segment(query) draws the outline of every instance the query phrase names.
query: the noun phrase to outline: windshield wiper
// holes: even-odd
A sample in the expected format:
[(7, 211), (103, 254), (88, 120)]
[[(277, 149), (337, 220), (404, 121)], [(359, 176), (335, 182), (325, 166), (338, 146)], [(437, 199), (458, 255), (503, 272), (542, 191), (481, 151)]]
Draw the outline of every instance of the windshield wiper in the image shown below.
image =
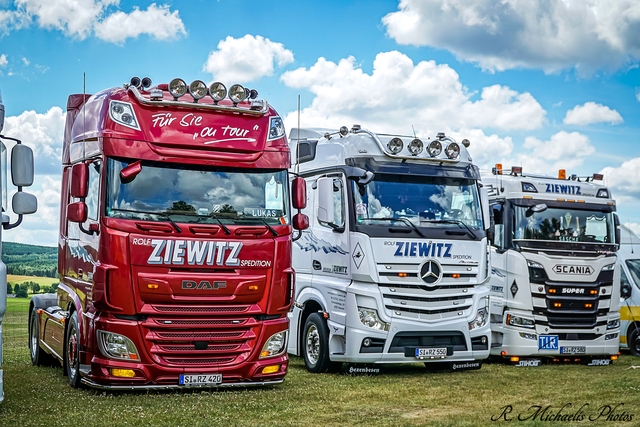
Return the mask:
[(178, 225), (177, 223), (172, 220), (170, 216), (166, 213), (160, 212), (153, 212), (147, 211), (133, 210), (114, 208), (113, 211), (126, 212), (135, 214), (139, 214), (154, 215), (167, 220), (174, 228), (178, 233), (182, 233), (182, 229)]
[(361, 218), (362, 220), (385, 221), (399, 221), (405, 224), (411, 228), (419, 235), (423, 238), (426, 238), (422, 232), (409, 220), (406, 218), (398, 218), (385, 217), (381, 218)]
[(267, 223), (265, 219), (260, 217), (255, 217), (260, 220), (261, 220), (270, 231), (271, 232), (273, 236), (277, 237), (279, 235), (277, 231), (272, 226)]
[(218, 224), (222, 227), (225, 233), (225, 234), (229, 235), (231, 234), (231, 230), (223, 223), (222, 222), (217, 214), (212, 212), (212, 213), (206, 215), (192, 214), (191, 213), (185, 215), (194, 215), (198, 217), (199, 218), (212, 218), (216, 220)]
[(460, 220), (451, 219), (431, 220), (421, 219), (421, 221), (425, 222), (434, 223), (455, 224), (456, 224), (462, 228), (463, 227), (467, 229), (467, 230), (474, 240), (478, 239), (474, 232), (472, 230), (467, 224)]

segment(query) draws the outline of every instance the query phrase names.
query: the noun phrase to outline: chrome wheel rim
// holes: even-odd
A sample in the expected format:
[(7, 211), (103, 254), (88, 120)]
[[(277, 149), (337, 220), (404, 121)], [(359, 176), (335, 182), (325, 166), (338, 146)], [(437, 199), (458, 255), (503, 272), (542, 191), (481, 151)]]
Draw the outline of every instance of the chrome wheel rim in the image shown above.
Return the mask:
[(31, 322), (30, 333), (30, 351), (32, 359), (33, 360), (35, 360), (36, 356), (36, 352), (38, 347), (38, 334), (36, 320), (35, 316), (34, 315)]
[(306, 351), (307, 357), (309, 361), (312, 365), (316, 365), (318, 361), (319, 357), (320, 349), (320, 337), (317, 329), (315, 325), (311, 325), (307, 331), (306, 344)]
[(76, 376), (76, 367), (78, 359), (77, 348), (77, 334), (75, 325), (71, 324), (69, 333), (68, 338), (67, 363), (68, 363), (69, 375), (72, 378)]

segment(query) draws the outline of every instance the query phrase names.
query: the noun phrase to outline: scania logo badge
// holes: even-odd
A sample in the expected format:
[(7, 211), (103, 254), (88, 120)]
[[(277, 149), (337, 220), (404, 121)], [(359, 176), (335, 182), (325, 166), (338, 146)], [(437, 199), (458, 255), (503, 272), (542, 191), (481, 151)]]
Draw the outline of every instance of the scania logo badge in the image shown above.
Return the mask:
[(441, 280), (442, 276), (442, 266), (438, 261), (434, 260), (427, 260), (421, 265), (419, 275), (422, 281), (428, 285), (432, 286), (436, 284)]

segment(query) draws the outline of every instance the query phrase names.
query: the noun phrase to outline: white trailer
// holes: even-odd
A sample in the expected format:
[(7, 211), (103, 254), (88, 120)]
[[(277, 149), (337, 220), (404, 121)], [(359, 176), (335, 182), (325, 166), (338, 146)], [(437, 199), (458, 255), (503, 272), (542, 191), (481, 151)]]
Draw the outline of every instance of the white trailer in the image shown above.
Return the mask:
[(486, 230), (489, 225), (488, 200), (480, 182), (480, 175), (466, 148), (468, 140), (459, 144), (443, 134), (423, 139), (413, 136), (376, 134), (355, 125), (350, 129), (344, 126), (338, 131), (293, 129), (290, 134), (293, 170), (306, 180), (308, 201), (304, 213), (308, 215), (310, 224), (293, 246), (293, 263), (296, 273), (295, 307), (290, 314), (289, 353), (303, 356), (309, 372), (322, 372), (338, 368), (343, 362), (371, 364), (421, 362), (448, 362), (454, 370), (479, 368), (490, 351), (490, 332), (488, 320), (489, 290), (487, 284), (490, 275)]
[(491, 308), (492, 354), (520, 366), (537, 366), (545, 361), (606, 365), (617, 358), (620, 332), (620, 313), (619, 271), (616, 255), (619, 232), (616, 205), (606, 186), (593, 182), (604, 178), (598, 174), (583, 179), (573, 175), (567, 179), (565, 170), (560, 170), (557, 177), (523, 174), (521, 167), (513, 167), (510, 172), (503, 173), (501, 164), (496, 166), (491, 173), (483, 174), (482, 182), (488, 189), (495, 230), (491, 244)]
[(632, 355), (636, 356), (640, 356), (640, 238), (628, 228), (624, 226), (620, 226), (621, 231), (620, 248), (618, 251), (618, 257), (620, 265), (621, 302), (620, 313), (621, 320), (620, 335), (620, 348), (629, 350)]
[[(2, 229), (8, 229), (16, 227), (21, 223), (23, 214), (30, 214), (35, 212), (37, 208), (37, 201), (35, 196), (22, 191), (22, 186), (30, 186), (33, 182), (34, 171), (33, 154), (30, 148), (22, 144), (19, 140), (1, 135), (4, 125), (4, 107), (0, 93), (0, 186), (2, 190), (2, 227), (0, 227), (0, 255), (2, 251)], [(2, 364), (3, 354), (2, 321), (6, 312), (7, 302), (7, 277), (6, 266), (0, 256), (0, 404), (4, 399), (3, 374)], [(12, 150), (11, 159), (11, 175), (13, 184), (19, 188), (12, 198), (12, 211), (18, 215), (16, 223), (10, 223), (10, 217), (4, 213), (9, 211), (7, 200), (7, 148), (2, 140), (9, 140), (16, 143)]]

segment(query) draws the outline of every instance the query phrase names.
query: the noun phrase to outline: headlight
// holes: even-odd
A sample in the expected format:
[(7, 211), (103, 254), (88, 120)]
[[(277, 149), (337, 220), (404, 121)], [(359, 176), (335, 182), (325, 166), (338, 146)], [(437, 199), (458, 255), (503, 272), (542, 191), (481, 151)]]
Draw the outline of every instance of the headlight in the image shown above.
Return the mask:
[(174, 98), (176, 100), (187, 93), (187, 85), (185, 81), (179, 78), (174, 78), (176, 79), (171, 80), (169, 84), (168, 89), (170, 93)]
[(389, 151), (393, 154), (396, 154), (400, 152), (403, 148), (403, 142), (399, 137), (398, 139), (397, 137), (392, 139), (387, 143), (387, 147)]
[(534, 320), (510, 314), (507, 315), (506, 324), (508, 325), (529, 328), (534, 328), (535, 324)]
[(194, 80), (189, 86), (188, 90), (189, 92), (196, 102), (200, 99), (207, 95), (207, 86), (203, 81), (199, 80)]
[(436, 157), (440, 155), (442, 151), (442, 145), (439, 141), (435, 140), (431, 142), (427, 148), (428, 154), (432, 157)]
[(234, 104), (240, 103), (240, 102), (244, 101), (247, 95), (245, 90), (244, 87), (238, 84), (233, 84), (229, 90), (229, 97)]
[(110, 101), (109, 114), (111, 119), (115, 122), (122, 125), (136, 130), (140, 130), (137, 119), (131, 104), (125, 102), (112, 100)]
[(485, 306), (477, 311), (477, 314), (475, 318), (470, 322), (469, 323), (469, 330), (473, 330), (473, 329), (482, 327), (486, 325), (489, 315), (488, 310)]
[(209, 88), (209, 93), (211, 97), (216, 103), (224, 99), (227, 95), (227, 91), (226, 87), (223, 83), (219, 82), (213, 82)]
[(528, 267), (537, 268), (539, 268), (544, 269), (543, 265), (537, 262), (529, 260), (527, 260), (527, 263)]
[(270, 117), (270, 124), (269, 135), (268, 139), (271, 140), (277, 139), (283, 137), (285, 134), (285, 128), (282, 119), (279, 117)]
[(111, 358), (123, 360), (138, 361), (140, 360), (137, 350), (134, 344), (130, 339), (123, 335), (99, 330), (98, 333), (98, 339), (99, 347), (104, 356)]
[(368, 308), (358, 307), (359, 319), (362, 324), (367, 327), (384, 331), (389, 331), (389, 323), (385, 322), (380, 319), (376, 310)]
[(278, 356), (284, 353), (286, 348), (287, 338), (287, 331), (283, 331), (275, 334), (270, 337), (266, 342), (263, 347), (259, 357), (260, 359), (268, 357), (273, 357)]
[(607, 329), (616, 329), (620, 327), (620, 321), (617, 319), (613, 320), (611, 320), (607, 322)]
[(423, 151), (423, 144), (421, 140), (419, 139), (414, 139), (409, 143), (408, 148), (409, 152), (413, 155), (415, 156), (419, 154)]
[(446, 147), (445, 152), (447, 156), (451, 159), (453, 159), (457, 158), (460, 154), (460, 147), (457, 143), (453, 142)]
[(615, 263), (607, 265), (602, 268), (602, 271), (613, 271), (615, 267)]

